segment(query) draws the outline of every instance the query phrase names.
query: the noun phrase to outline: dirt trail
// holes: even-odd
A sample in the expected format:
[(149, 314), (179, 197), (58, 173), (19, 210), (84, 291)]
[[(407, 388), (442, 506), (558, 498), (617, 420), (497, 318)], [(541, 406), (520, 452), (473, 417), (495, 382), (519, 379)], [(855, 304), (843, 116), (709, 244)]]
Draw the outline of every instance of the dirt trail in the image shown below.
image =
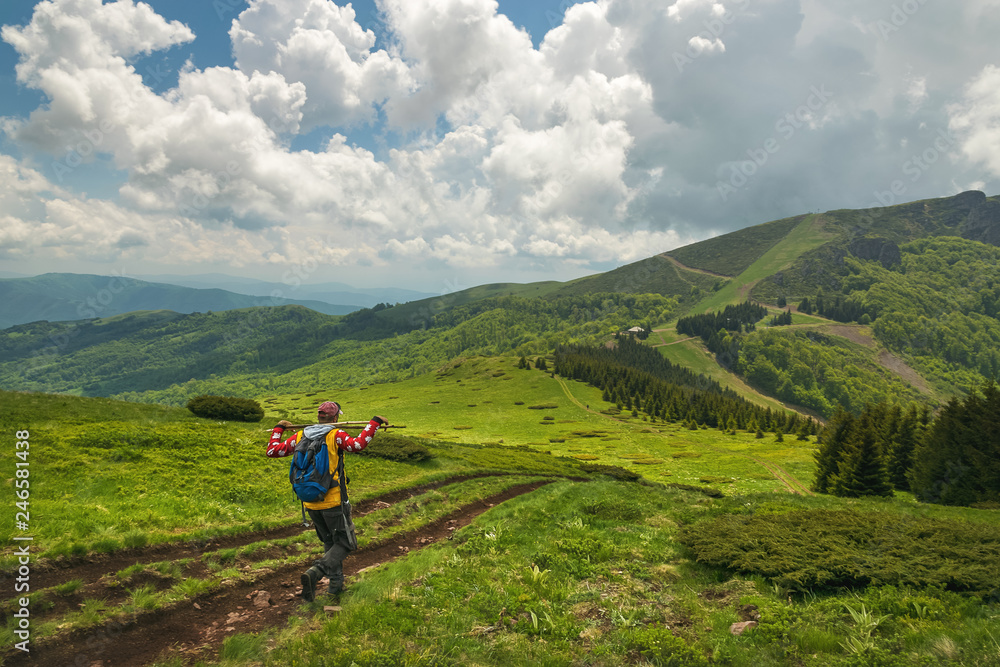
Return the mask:
[(662, 344), (654, 344), (653, 347), (661, 347), (679, 344), (696, 339), (698, 337), (690, 337), (674, 341), (669, 343), (665, 342), (661, 334), (660, 339), (661, 337)]
[(812, 491), (793, 476), (778, 465), (756, 457), (750, 456), (751, 459), (764, 467), (776, 477), (791, 493), (799, 495), (816, 495)]
[[(284, 626), (290, 616), (298, 614), (309, 616), (322, 605), (337, 603), (321, 596), (311, 605), (304, 605), (298, 595), (300, 574), (317, 556), (311, 556), (269, 571), (263, 569), (253, 581), (240, 580), (223, 589), (180, 602), (173, 607), (136, 615), (124, 622), (112, 622), (99, 627), (33, 643), (30, 656), (19, 652), (5, 655), (4, 665), (68, 665), (136, 667), (180, 655), (185, 663), (215, 658), (225, 638), (238, 633), (255, 633), (273, 627)], [(408, 553), (449, 538), (454, 531), (471, 523), (476, 517), (497, 504), (534, 490), (551, 482), (539, 481), (517, 486), (464, 507), (421, 528), (360, 549), (349, 556), (344, 565), (348, 584), (359, 571), (392, 561)], [(343, 603), (350, 604), (349, 595)]]
[(668, 260), (678, 268), (687, 271), (726, 279), (733, 278), (733, 276), (718, 273), (702, 269), (690, 267), (685, 265), (678, 260), (666, 253), (661, 253), (660, 256)]
[[(313, 530), (302, 525), (298, 514), (289, 525), (262, 530), (215, 537), (203, 540), (193, 540), (160, 544), (147, 547), (121, 550), (109, 555), (98, 555), (55, 561), (39, 561), (32, 573), (33, 589), (40, 590), (78, 579), (89, 582), (137, 564), (149, 564), (164, 561), (175, 561), (188, 558), (199, 558), (206, 553), (243, 546), (257, 542), (281, 539)], [(444, 486), (472, 479), (499, 475), (491, 474), (464, 475), (380, 495), (353, 503), (352, 513), (355, 518), (364, 516), (382, 503), (392, 504)]]

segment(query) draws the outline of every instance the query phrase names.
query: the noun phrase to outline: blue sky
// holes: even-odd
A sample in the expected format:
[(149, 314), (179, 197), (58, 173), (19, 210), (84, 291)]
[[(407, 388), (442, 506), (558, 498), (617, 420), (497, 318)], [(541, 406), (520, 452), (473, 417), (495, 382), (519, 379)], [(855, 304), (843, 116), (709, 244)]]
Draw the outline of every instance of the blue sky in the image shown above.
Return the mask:
[(564, 280), (624, 264), (726, 231), (802, 213), (946, 196), (972, 188), (1000, 194), (1000, 1), (974, 0), (954, 5), (918, 0), (603, 0), (591, 2), (492, 0), (383, 0), (344, 4), (329, 0), (153, 1), (48, 0), (37, 4), (15, 0), (0, 6), (0, 138), (0, 271), (32, 274), (55, 270), (96, 273), (223, 273), (288, 281), (338, 281), (363, 286), (410, 286), (436, 292), (496, 281)]

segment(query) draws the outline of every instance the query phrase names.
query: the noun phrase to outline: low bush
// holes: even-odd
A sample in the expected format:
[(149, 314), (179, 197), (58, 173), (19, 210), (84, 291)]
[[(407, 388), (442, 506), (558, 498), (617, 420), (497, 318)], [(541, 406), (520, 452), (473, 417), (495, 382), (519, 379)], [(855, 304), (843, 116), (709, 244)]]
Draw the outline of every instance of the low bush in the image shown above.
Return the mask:
[(581, 470), (588, 473), (604, 475), (620, 481), (631, 482), (639, 481), (642, 477), (639, 473), (617, 466), (609, 465), (584, 463), (579, 466)]
[(709, 487), (702, 487), (680, 483), (667, 483), (666, 486), (682, 490), (696, 492), (714, 498), (724, 498), (725, 494), (717, 489)]
[(737, 572), (764, 576), (784, 587), (795, 590), (853, 588), (885, 585), (941, 588), (984, 598), (1000, 597), (1000, 560), (994, 555), (1000, 552), (1000, 526), (884, 513), (818, 509), (762, 514), (729, 514), (690, 525), (681, 530), (680, 541), (694, 551), (699, 562)]
[(264, 411), (260, 404), (251, 399), (232, 397), (205, 395), (200, 395), (189, 400), (186, 407), (195, 415), (203, 418), (227, 421), (260, 422), (264, 415)]
[(421, 443), (408, 437), (385, 433), (378, 433), (372, 441), (360, 454), (398, 462), (418, 463), (434, 457), (431, 451)]

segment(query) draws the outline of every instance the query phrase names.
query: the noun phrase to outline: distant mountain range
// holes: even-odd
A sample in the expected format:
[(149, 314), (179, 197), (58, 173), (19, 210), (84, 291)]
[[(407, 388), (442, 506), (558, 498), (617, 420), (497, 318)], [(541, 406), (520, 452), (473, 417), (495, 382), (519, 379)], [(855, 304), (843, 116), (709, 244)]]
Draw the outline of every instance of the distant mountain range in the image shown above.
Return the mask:
[(37, 321), (69, 321), (112, 316), (129, 312), (167, 310), (185, 314), (197, 312), (222, 311), (262, 306), (301, 305), (326, 315), (342, 315), (383, 302), (393, 303), (426, 298), (433, 295), (404, 289), (358, 289), (342, 283), (330, 283), (294, 286), (217, 274), (190, 276), (147, 276), (158, 280), (70, 273), (48, 273), (34, 277), (0, 278), (0, 329)]
[[(769, 222), (664, 253), (603, 273), (566, 282), (496, 283), (417, 300), (407, 291), (358, 290), (335, 283), (298, 287), (214, 275), (185, 277), (192, 284), (225, 284), (266, 296), (124, 278), (55, 274), (0, 282), (0, 388), (125, 396), (181, 404), (193, 394), (241, 391), (248, 396), (279, 387), (286, 391), (332, 382), (362, 383), (405, 379), (464, 356), (542, 355), (567, 342), (606, 343), (613, 333), (639, 324), (652, 331), (649, 341), (669, 360), (707, 374), (757, 400), (763, 395), (828, 416), (837, 404), (852, 408), (880, 400), (923, 401), (932, 408), (1000, 374), (1000, 197), (970, 191), (954, 196), (867, 210), (838, 210)], [(714, 319), (708, 340), (678, 337), (678, 317), (716, 317), (749, 299), (771, 310), (748, 330)], [(343, 293), (368, 298), (368, 309), (305, 298)]]
[(0, 329), (42, 320), (54, 321), (70, 321), (112, 316), (135, 311), (168, 310), (185, 314), (197, 312), (222, 311), (268, 305), (301, 305), (325, 314), (342, 315), (357, 310), (357, 306), (333, 304), (316, 300), (276, 298), (239, 294), (221, 289), (200, 289), (128, 278), (66, 273), (50, 273), (32, 277), (0, 280)]
[(291, 285), (279, 282), (271, 282), (216, 273), (184, 276), (168, 274), (160, 275), (140, 275), (135, 278), (149, 281), (202, 289), (215, 288), (242, 294), (257, 296), (267, 296), (276, 295), (300, 303), (306, 300), (313, 300), (333, 304), (356, 306), (360, 308), (373, 306), (379, 303), (386, 303), (390, 305), (429, 298), (437, 295), (430, 293), (398, 288), (358, 288), (341, 282), (330, 282), (311, 284)]

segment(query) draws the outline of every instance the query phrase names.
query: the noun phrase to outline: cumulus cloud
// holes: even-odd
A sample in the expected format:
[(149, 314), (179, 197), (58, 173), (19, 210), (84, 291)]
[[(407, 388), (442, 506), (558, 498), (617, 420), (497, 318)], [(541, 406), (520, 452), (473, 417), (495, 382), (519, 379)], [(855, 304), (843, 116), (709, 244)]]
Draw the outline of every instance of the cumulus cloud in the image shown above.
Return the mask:
[(230, 32), (237, 67), (249, 76), (256, 72), (280, 74), (286, 81), (302, 84), (308, 98), (303, 107), (303, 125), (306, 130), (322, 125), (337, 127), (373, 120), (376, 106), (389, 98), (406, 94), (413, 85), (409, 68), (401, 58), (382, 49), (374, 50), (375, 34), (361, 27), (351, 6), (340, 7), (329, 0), (255, 0), (233, 22)]
[(1000, 66), (989, 65), (968, 85), (964, 104), (952, 106), (950, 128), (961, 136), (961, 148), (964, 154), (975, 163), (983, 165), (993, 176), (1000, 177)]
[[(969, 2), (959, 8), (924, 2), (912, 13), (858, 0), (678, 0), (600, 0), (573, 4), (538, 46), (490, 0), (379, 0), (384, 35), (362, 27), (353, 8), (326, 0), (253, 0), (230, 26), (234, 66), (182, 69), (175, 88), (159, 94), (145, 85), (129, 60), (195, 40), (192, 30), (132, 0), (44, 0), (26, 27), (5, 27), (1, 36), (19, 52), (18, 82), (43, 93), (48, 101), (26, 118), (3, 118), (2, 129), (19, 145), (55, 160), (54, 184), (8, 157), (12, 187), (43, 189), (23, 197), (0, 188), (0, 197), (16, 198), (5, 237), (19, 248), (54, 248), (91, 238), (94, 257), (152, 255), (169, 230), (190, 257), (205, 257), (204, 247), (240, 262), (278, 263), (302, 247), (348, 240), (364, 260), (317, 249), (329, 263), (389, 269), (403, 262), (467, 270), (539, 263), (563, 267), (632, 261), (711, 234), (812, 210), (871, 205), (872, 193), (903, 177), (906, 162), (951, 126), (962, 147), (906, 182), (905, 200), (948, 194), (961, 182), (995, 187), (1000, 177), (996, 132), (998, 74), (989, 44), (1000, 23), (996, 2)], [(114, 202), (93, 201), (59, 190), (61, 172), (102, 159), (127, 175)], [(353, 143), (354, 130), (366, 125), (387, 144), (376, 153)], [(327, 128), (325, 144), (303, 150), (295, 141), (319, 128)], [(26, 232), (35, 223), (41, 231), (33, 241)]]

